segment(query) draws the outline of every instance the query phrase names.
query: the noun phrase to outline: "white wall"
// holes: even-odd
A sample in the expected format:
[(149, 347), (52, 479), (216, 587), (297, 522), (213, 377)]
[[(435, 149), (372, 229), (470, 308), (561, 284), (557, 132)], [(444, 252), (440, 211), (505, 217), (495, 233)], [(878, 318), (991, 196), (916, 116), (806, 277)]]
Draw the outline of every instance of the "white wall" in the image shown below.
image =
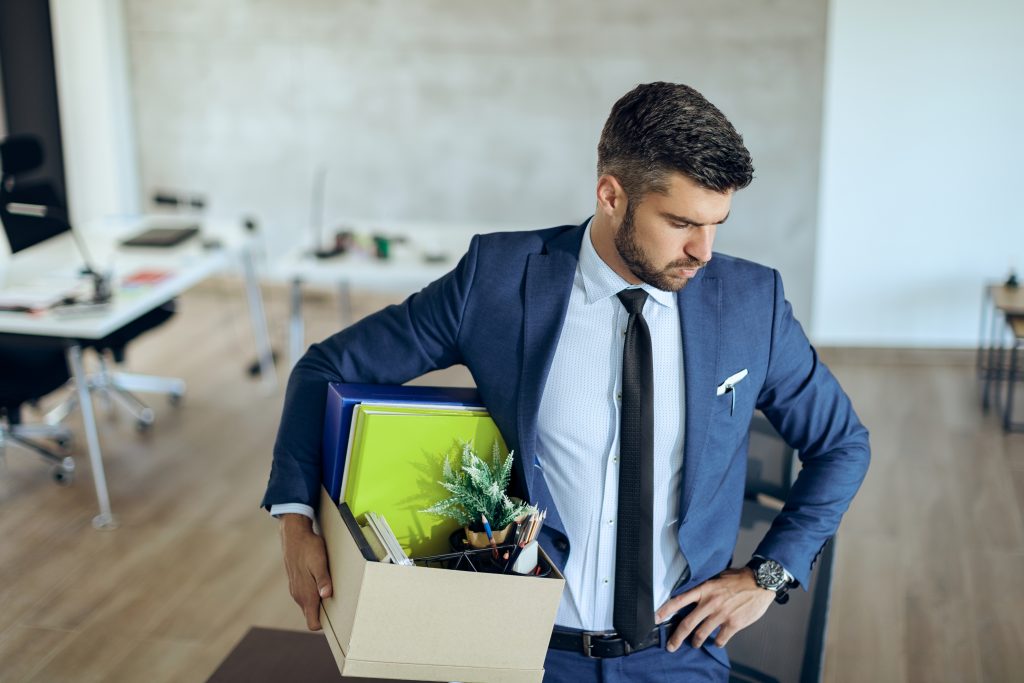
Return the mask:
[(965, 347), (976, 344), (983, 282), (1006, 277), (1010, 264), (1024, 270), (1024, 209), (1020, 200), (1021, 161), (1024, 150), (1024, 4), (1018, 0), (931, 0), (832, 0), (829, 17), (820, 211), (813, 309), (813, 336), (817, 343), (831, 345)]
[(330, 228), (346, 218), (365, 218), (386, 230), (390, 221), (455, 222), (487, 230), (495, 227), (541, 227), (583, 220), (594, 208), (596, 147), (601, 127), (614, 101), (640, 81), (669, 80), (690, 83), (718, 104), (745, 137), (757, 169), (757, 181), (738, 196), (728, 225), (718, 232), (720, 249), (779, 267), (798, 315), (810, 315), (817, 196), (826, 4), (819, 0), (634, 0), (415, 0), (338, 1), (124, 0), (138, 140), (141, 186), (144, 199), (157, 189), (205, 193), (211, 214), (224, 219), (254, 213), (265, 229), (273, 251), (308, 246), (311, 189), (316, 168), (326, 167), (326, 217)]
[(120, 0), (51, 0), (51, 16), (69, 213), (73, 222), (79, 224), (101, 217), (139, 212), (138, 178), (134, 130), (128, 81), (123, 8)]

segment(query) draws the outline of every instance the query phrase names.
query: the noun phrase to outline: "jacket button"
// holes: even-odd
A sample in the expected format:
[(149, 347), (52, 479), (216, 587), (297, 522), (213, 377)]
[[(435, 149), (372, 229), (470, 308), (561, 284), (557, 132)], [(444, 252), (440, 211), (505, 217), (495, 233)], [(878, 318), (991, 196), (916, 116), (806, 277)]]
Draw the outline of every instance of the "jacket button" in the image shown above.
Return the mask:
[(557, 539), (554, 543), (554, 547), (558, 550), (562, 552), (566, 552), (569, 548), (569, 544), (567, 540), (563, 539)]

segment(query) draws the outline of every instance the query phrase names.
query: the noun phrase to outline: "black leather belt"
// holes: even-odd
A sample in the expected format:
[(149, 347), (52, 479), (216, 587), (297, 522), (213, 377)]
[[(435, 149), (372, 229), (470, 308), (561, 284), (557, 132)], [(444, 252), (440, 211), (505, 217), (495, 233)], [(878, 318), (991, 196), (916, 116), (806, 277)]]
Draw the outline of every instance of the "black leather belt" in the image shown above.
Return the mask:
[(653, 647), (661, 645), (661, 629), (665, 628), (667, 640), (684, 617), (684, 614), (676, 614), (667, 622), (654, 628), (635, 649), (615, 632), (580, 632), (555, 627), (548, 646), (553, 649), (580, 652), (589, 658), (611, 658), (623, 656)]

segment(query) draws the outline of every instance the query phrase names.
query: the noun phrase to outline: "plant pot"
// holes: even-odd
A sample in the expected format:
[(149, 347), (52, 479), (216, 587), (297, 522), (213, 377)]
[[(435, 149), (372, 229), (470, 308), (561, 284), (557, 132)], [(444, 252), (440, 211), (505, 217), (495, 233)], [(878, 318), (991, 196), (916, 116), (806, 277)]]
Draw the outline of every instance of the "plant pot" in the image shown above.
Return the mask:
[[(471, 526), (463, 527), (467, 543), (474, 548), (486, 548), (490, 547), (490, 542), (486, 534), (481, 525), (479, 530), (474, 530)], [(506, 542), (515, 526), (514, 522), (501, 529), (497, 530), (492, 530), (492, 535), (496, 544), (501, 545)]]

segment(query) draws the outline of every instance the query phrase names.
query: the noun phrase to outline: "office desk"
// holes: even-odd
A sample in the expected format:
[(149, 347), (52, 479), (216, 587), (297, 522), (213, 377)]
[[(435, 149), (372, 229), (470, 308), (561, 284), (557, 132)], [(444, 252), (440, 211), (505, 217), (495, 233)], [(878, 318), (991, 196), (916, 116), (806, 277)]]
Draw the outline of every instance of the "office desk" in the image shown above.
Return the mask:
[[(1000, 385), (1009, 373), (1005, 363), (1004, 351), (1008, 336), (1012, 339), (1011, 321), (1015, 318), (1024, 317), (1024, 287), (1009, 288), (1002, 284), (988, 284), (983, 289), (982, 311), (976, 360), (978, 375), (982, 383), (982, 408), (986, 413), (994, 403), (998, 409)], [(1009, 420), (1008, 413), (1004, 418), (1004, 422)], [(1008, 387), (1012, 391), (1013, 386), (1011, 382)]]
[[(196, 237), (174, 248), (118, 248), (120, 239), (141, 230), (156, 220), (166, 225), (168, 217), (131, 217), (88, 224), (81, 229), (92, 259), (98, 269), (113, 272), (114, 298), (110, 306), (100, 311), (71, 317), (60, 317), (51, 312), (36, 314), (0, 312), (0, 333), (56, 337), (67, 340), (69, 365), (77, 388), (99, 509), (92, 523), (97, 528), (112, 528), (117, 525), (111, 509), (94, 412), (82, 359), (83, 342), (100, 339), (163, 304), (208, 277), (237, 266), (241, 268), (246, 283), (251, 321), (265, 386), (272, 389), (276, 381), (260, 292), (252, 261), (251, 251), (239, 225), (225, 224), (204, 226), (204, 238), (217, 238), (223, 245), (218, 248), (205, 248)], [(21, 287), (49, 278), (72, 281), (84, 262), (70, 234), (63, 234), (17, 254), (0, 264), (0, 289)], [(167, 276), (149, 286), (119, 287), (124, 277), (141, 270), (158, 270), (167, 272)]]
[(306, 683), (378, 683), (380, 679), (342, 677), (324, 635), (320, 633), (254, 627), (250, 629), (211, 676), (206, 683), (279, 683), (283, 681), (302, 681)]
[[(352, 286), (378, 291), (401, 294), (411, 294), (451, 271), (466, 251), (474, 234), (496, 230), (482, 226), (427, 223), (390, 223), (386, 230), (365, 222), (352, 222), (353, 231), (364, 234), (380, 233), (390, 236), (402, 236), (406, 243), (391, 243), (388, 259), (382, 260), (364, 252), (356, 252), (319, 260), (311, 254), (308, 248), (292, 250), (270, 266), (267, 275), (270, 279), (290, 286), (289, 363), (292, 367), (305, 350), (302, 296), (304, 286), (311, 285), (335, 289), (340, 295), (342, 326), (351, 323), (350, 291)], [(427, 255), (444, 255), (443, 260), (427, 261)]]

